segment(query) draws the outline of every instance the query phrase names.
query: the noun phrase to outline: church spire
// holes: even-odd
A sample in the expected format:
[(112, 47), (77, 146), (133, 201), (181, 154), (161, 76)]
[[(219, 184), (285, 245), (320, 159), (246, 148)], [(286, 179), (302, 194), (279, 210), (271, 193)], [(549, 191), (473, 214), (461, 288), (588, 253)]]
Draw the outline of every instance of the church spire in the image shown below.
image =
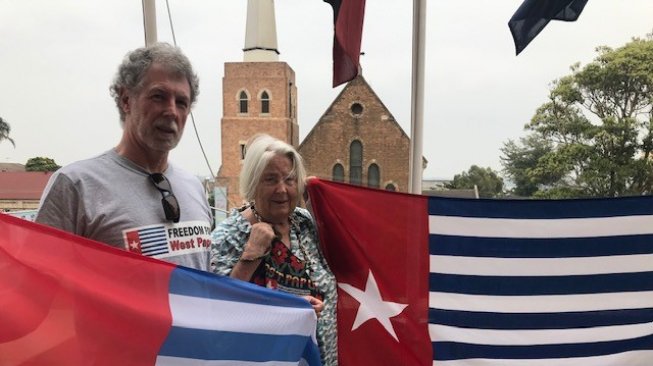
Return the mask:
[(277, 46), (276, 27), (273, 0), (248, 0), (246, 31), (244, 54), (244, 62), (277, 62), (279, 53)]

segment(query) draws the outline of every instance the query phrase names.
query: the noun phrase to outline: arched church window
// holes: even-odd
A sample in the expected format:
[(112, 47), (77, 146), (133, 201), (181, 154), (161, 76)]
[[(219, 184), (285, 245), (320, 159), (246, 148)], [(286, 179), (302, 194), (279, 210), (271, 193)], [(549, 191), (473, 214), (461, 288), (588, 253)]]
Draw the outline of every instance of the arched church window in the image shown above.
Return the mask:
[(362, 143), (358, 140), (354, 140), (350, 146), (350, 170), (349, 179), (351, 184), (355, 184), (360, 185), (362, 182), (362, 172), (363, 150)]
[(269, 95), (267, 91), (263, 91), (260, 98), (261, 104), (261, 113), (266, 113), (264, 114), (270, 113), (270, 100)]
[(369, 187), (378, 188), (380, 187), (380, 170), (378, 165), (374, 163), (368, 167), (368, 185)]
[(249, 98), (246, 92), (245, 91), (241, 91), (239, 95), (239, 113), (244, 114), (248, 113), (248, 106)]
[(332, 176), (333, 181), (340, 182), (344, 182), (344, 168), (342, 164), (338, 163), (333, 167)]

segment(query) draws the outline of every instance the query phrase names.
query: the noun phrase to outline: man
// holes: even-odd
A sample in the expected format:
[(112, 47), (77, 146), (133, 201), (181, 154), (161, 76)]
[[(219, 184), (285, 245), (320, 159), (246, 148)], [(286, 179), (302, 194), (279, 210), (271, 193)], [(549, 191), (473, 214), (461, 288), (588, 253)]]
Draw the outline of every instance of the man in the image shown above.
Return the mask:
[(58, 170), (50, 179), (42, 197), (36, 221), (123, 249), (201, 270), (209, 270), (211, 214), (201, 183), (198, 179), (168, 161), (168, 154), (180, 141), (190, 109), (197, 97), (199, 81), (188, 59), (178, 48), (162, 43), (137, 49), (127, 55), (118, 69), (111, 91), (119, 110), (123, 132), (121, 140), (116, 147), (93, 158), (73, 163)]

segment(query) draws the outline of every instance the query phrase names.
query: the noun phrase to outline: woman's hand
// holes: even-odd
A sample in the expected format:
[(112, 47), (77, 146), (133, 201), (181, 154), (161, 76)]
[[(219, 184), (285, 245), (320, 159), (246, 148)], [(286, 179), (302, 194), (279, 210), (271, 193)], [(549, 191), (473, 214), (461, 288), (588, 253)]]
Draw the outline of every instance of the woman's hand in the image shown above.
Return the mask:
[(312, 296), (308, 295), (306, 296), (301, 296), (305, 299), (311, 304), (317, 316), (318, 317), (319, 317), (321, 312), (324, 308), (324, 302)]
[(241, 258), (248, 260), (264, 256), (270, 249), (272, 241), (275, 236), (274, 230), (270, 224), (262, 222), (253, 224), (248, 241), (245, 246)]

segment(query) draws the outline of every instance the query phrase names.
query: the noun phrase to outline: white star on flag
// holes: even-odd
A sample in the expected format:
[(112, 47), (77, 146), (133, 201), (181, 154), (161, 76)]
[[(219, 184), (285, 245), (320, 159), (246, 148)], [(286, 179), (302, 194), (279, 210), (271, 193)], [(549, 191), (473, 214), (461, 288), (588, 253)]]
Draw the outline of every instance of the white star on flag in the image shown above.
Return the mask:
[(139, 248), (139, 242), (137, 241), (131, 241), (129, 244), (130, 248), (134, 250)]
[(367, 321), (373, 319), (377, 319), (386, 330), (395, 340), (399, 341), (390, 319), (400, 314), (408, 305), (383, 300), (374, 277), (370, 269), (366, 284), (365, 292), (348, 284), (337, 284), (341, 289), (346, 292), (360, 303), (352, 329), (352, 331), (357, 329), (361, 325)]

